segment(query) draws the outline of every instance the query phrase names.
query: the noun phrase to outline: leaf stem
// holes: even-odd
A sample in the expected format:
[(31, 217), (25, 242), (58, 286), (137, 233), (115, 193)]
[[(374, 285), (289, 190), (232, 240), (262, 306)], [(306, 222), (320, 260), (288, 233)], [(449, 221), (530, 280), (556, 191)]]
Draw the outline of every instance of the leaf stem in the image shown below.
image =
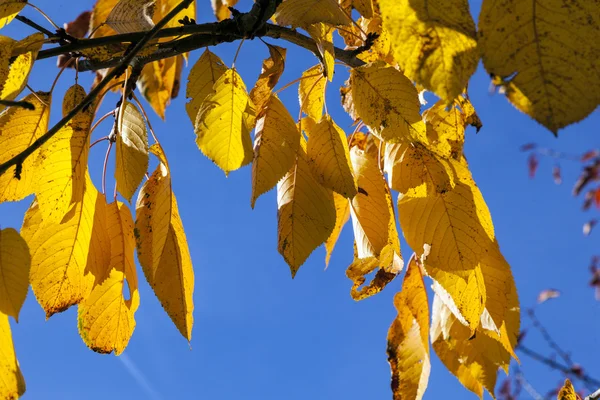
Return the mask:
[[(33, 4), (29, 2), (27, 2), (26, 5), (28, 5), (33, 8), (41, 14), (56, 30), (60, 30), (61, 29), (46, 13), (39, 8)], [(56, 36), (53, 34), (49, 35), (52, 36)]]
[(106, 192), (106, 180), (107, 166), (110, 153), (112, 148), (113, 143), (110, 139), (109, 142), (104, 161), (103, 165), (102, 184), (102, 194), (106, 195), (105, 194)]

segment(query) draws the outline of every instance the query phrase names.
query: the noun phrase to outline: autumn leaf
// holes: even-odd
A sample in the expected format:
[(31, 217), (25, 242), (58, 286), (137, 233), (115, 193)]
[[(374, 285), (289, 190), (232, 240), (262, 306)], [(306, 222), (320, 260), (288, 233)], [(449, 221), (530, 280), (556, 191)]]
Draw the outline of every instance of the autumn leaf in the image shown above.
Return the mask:
[[(489, 0), (484, 0), (479, 18), (479, 34), (478, 45), (481, 52), (484, 66), (496, 85), (503, 86), (507, 98), (516, 108), (530, 116), (554, 133), (568, 125), (583, 119), (595, 109), (600, 102), (599, 50), (596, 41), (590, 39), (598, 36), (598, 4), (594, 2), (560, 2), (541, 5), (534, 1), (508, 0), (499, 5)], [(572, 71), (575, 64), (577, 72)]]
[(103, 37), (117, 34), (117, 32), (109, 26), (106, 22), (111, 12), (119, 1), (120, 0), (97, 0), (93, 6), (89, 29), (90, 33), (90, 37)]
[(139, 305), (139, 297), (137, 275), (134, 260), (135, 243), (133, 221), (129, 210), (123, 203), (115, 202), (107, 206), (107, 226), (110, 243), (110, 263), (96, 281), (88, 297), (78, 306), (78, 326), (80, 335), (88, 347), (99, 353), (109, 353), (114, 351), (116, 356), (121, 354), (127, 345), (135, 327), (134, 314)]
[(213, 86), (218, 79), (227, 71), (227, 68), (221, 59), (213, 53), (207, 48), (189, 72), (186, 90), (186, 97), (191, 100), (186, 104), (186, 110), (193, 125), (195, 125), (197, 115), (200, 108), (206, 97), (212, 93)]
[(364, 122), (381, 139), (388, 142), (406, 141), (427, 143), (425, 124), (422, 120), (419, 112), (420, 106), (416, 89), (407, 77), (393, 67), (378, 62), (355, 68), (351, 71), (350, 84), (355, 109), (357, 113)]
[(578, 400), (579, 398), (570, 380), (567, 377), (563, 386), (560, 390), (557, 396), (557, 400)]
[(145, 65), (137, 82), (137, 86), (139, 90), (150, 104), (154, 111), (164, 120), (166, 108), (170, 103), (175, 85), (180, 78), (179, 76), (181, 72), (180, 64), (183, 63), (183, 56), (176, 56), (149, 63)]
[(10, 228), (6, 228), (0, 231), (0, 314), (5, 314), (14, 318), (18, 323), (18, 318), (20, 310), (25, 300), (29, 285), (29, 273), (31, 264), (31, 260), (29, 248), (26, 242), (15, 229)]
[(148, 167), (149, 158), (148, 151), (148, 142), (146, 126), (142, 115), (136, 106), (129, 101), (124, 104), (123, 114), (119, 114), (117, 138), (116, 139), (116, 162), (115, 177), (117, 185), (117, 189), (129, 202), (145, 176)]
[(247, 92), (243, 81), (235, 69), (227, 69), (215, 83), (212, 92), (205, 98), (199, 111), (195, 123), (196, 143), (201, 151), (227, 174), (231, 171), (236, 170), (252, 161), (252, 145), (250, 135), (253, 126), (249, 126), (249, 120), (247, 115), (248, 109), (253, 110), (253, 106)]
[(304, 28), (316, 23), (324, 23), (332, 25), (347, 25), (351, 23), (350, 18), (342, 10), (339, 6), (336, 0), (285, 0), (278, 7), (274, 17), (278, 24), (284, 26), (290, 25), (293, 27), (300, 27)]
[(292, 117), (276, 95), (272, 94), (265, 105), (264, 112), (257, 122), (256, 127), (256, 136), (254, 146), (254, 157), (252, 167), (252, 188), (251, 207), (254, 208), (255, 202), (258, 197), (271, 189), (285, 176), (295, 163), (300, 143), (300, 134)]
[[(63, 218), (73, 203), (81, 202), (83, 198), (88, 161), (90, 128), (94, 115), (93, 107), (89, 107), (84, 111), (80, 112), (73, 118), (42, 147), (36, 161), (36, 175), (38, 175), (35, 190), (41, 213), (46, 222), (60, 223)], [(73, 85), (66, 91), (63, 103), (63, 116), (67, 114), (85, 98), (86, 94), (85, 90), (80, 85)]]
[(316, 121), (320, 120), (323, 113), (323, 109), (325, 102), (325, 93), (326, 79), (323, 75), (321, 65), (315, 65), (307, 70), (302, 74), (299, 86), (299, 99), (301, 111)]
[(306, 29), (317, 45), (317, 48), (321, 57), (325, 75), (330, 82), (333, 80), (335, 63), (334, 53), (333, 36), (334, 28), (323, 23), (318, 23), (308, 26)]
[[(50, 111), (50, 93), (43, 92), (31, 93), (22, 100), (34, 105), (34, 110), (17, 107), (11, 107), (0, 115), (0, 163), (4, 163), (23, 151), (47, 131)], [(17, 167), (12, 167), (0, 176), (0, 202), (21, 200), (34, 192), (37, 178), (36, 173), (36, 156), (40, 153), (38, 151), (26, 158), (19, 170), (20, 179), (16, 178)]]
[(334, 228), (331, 234), (325, 243), (326, 255), (325, 262), (327, 268), (334, 248), (338, 240), (343, 228), (350, 218), (350, 204), (348, 199), (341, 195), (334, 192), (333, 194), (334, 200), (336, 220)]
[(147, 280), (165, 310), (181, 334), (190, 342), (193, 322), (193, 304), (194, 274), (190, 255), (176, 200), (171, 187), (171, 178), (167, 160), (161, 147), (156, 143), (150, 149), (159, 159), (160, 163), (156, 169), (140, 190), (136, 205), (136, 212), (135, 233), (139, 261), (142, 267)]
[(394, 399), (422, 399), (428, 382), (430, 371), (429, 340), (429, 307), (422, 274), (416, 262), (416, 258), (412, 257), (407, 269), (401, 291), (394, 296), (394, 304), (398, 314), (389, 329), (387, 341), (387, 352), (392, 374), (392, 381), (391, 385)]
[(4, 27), (10, 23), (25, 6), (28, 0), (0, 0), (0, 29)]
[(211, 0), (212, 9), (218, 21), (221, 21), (230, 18), (231, 14), (229, 7), (233, 7), (237, 4), (238, 0)]
[(16, 356), (12, 339), (11, 331), (8, 316), (0, 312), (0, 375), (3, 379), (0, 379), (0, 398), (5, 399), (16, 399), (23, 395), (25, 391), (25, 381), (21, 372)]
[(346, 136), (339, 126), (336, 125), (329, 115), (325, 115), (315, 127), (310, 130), (307, 150), (307, 154), (310, 167), (316, 180), (324, 186), (342, 195), (347, 198), (353, 198), (357, 192), (357, 184), (352, 172), (352, 166), (350, 162), (350, 156)]
[(131, 32), (148, 31), (154, 27), (153, 18), (156, 0), (119, 0), (112, 9), (105, 22), (117, 32), (122, 34)]
[(32, 288), (37, 300), (45, 311), (47, 318), (83, 301), (89, 294), (95, 281), (100, 278), (110, 260), (110, 242), (107, 235), (106, 218), (106, 199), (96, 189), (88, 176), (85, 183), (85, 191), (82, 201), (73, 204), (60, 223), (45, 222), (40, 209), (41, 205), (34, 201), (25, 215), (21, 233), (28, 244), (32, 254), (30, 278)]
[[(8, 74), (6, 74), (5, 66), (0, 64), (0, 89), (1, 87), (0, 98), (3, 100), (14, 100), (23, 90), (27, 84), (28, 78), (39, 51), (45, 40), (44, 34), (39, 33), (35, 33), (15, 43), (13, 41), (10, 55), (9, 68)], [(0, 52), (0, 56), (4, 59), (2, 61), (4, 64), (6, 55)], [(3, 47), (7, 44), (2, 44)]]
[(479, 58), (477, 45), (475, 24), (469, 10), (468, 0), (454, 0), (432, 4), (424, 0), (379, 0), (384, 29), (390, 34), (395, 59), (406, 76), (441, 97), (445, 104), (450, 104), (464, 89), (477, 66)]
[(314, 250), (329, 238), (335, 226), (336, 214), (332, 191), (321, 186), (313, 177), (307, 161), (306, 150), (306, 145), (301, 142), (302, 146), (298, 150), (295, 162), (283, 179), (277, 185), (278, 225), (278, 250), (289, 266), (294, 277), (300, 267)]
[(546, 302), (546, 301), (551, 299), (560, 297), (561, 292), (555, 289), (545, 289), (538, 294), (537, 300), (538, 304), (540, 304)]
[(264, 60), (262, 64), (262, 69), (259, 77), (254, 87), (250, 93), (250, 97), (256, 108), (258, 116), (261, 114), (270, 97), (273, 88), (275, 87), (284, 71), (285, 65), (285, 60), (287, 49), (267, 44), (268, 50), (269, 48), (270, 57)]

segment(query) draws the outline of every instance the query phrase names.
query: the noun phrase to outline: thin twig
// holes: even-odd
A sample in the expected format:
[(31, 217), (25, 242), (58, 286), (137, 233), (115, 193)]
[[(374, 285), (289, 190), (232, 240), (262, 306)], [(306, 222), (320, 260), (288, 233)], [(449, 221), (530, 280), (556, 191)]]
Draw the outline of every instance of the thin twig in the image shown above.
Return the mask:
[(50, 38), (57, 36), (52, 32), (43, 27), (26, 17), (20, 15), (16, 15), (15, 19), (35, 29), (44, 34)]
[(28, 2), (25, 4), (33, 8), (37, 11), (51, 24), (52, 24), (55, 29), (59, 30), (60, 28), (46, 13), (36, 6), (33, 4)]
[(521, 371), (517, 371), (516, 376), (516, 378), (521, 385), (530, 396), (535, 400), (542, 400), (544, 399), (533, 387), (525, 377)]
[(569, 354), (560, 347), (552, 338), (549, 333), (537, 318), (533, 309), (531, 308), (527, 310), (528, 317), (532, 320), (534, 326), (541, 334), (544, 339), (548, 344), (564, 361), (568, 365), (575, 365), (571, 358)]
[(598, 390), (591, 394), (587, 396), (585, 400), (596, 400), (600, 399), (600, 389), (598, 389)]
[(117, 67), (110, 71), (100, 83), (77, 105), (62, 119), (47, 132), (39, 138), (29, 147), (9, 160), (0, 165), (0, 175), (4, 174), (11, 166), (22, 164), (25, 159), (43, 145), (51, 138), (76, 115), (90, 104), (102, 90), (106, 86), (116, 77), (123, 73), (124, 71), (134, 59), (138, 53), (160, 30), (168, 22), (183, 9), (188, 7), (194, 0), (183, 0), (175, 7), (136, 43), (132, 50), (125, 56)]
[(7, 107), (21, 107), (30, 110), (35, 110), (35, 106), (33, 104), (26, 101), (18, 101), (4, 100), (0, 100), (0, 105)]

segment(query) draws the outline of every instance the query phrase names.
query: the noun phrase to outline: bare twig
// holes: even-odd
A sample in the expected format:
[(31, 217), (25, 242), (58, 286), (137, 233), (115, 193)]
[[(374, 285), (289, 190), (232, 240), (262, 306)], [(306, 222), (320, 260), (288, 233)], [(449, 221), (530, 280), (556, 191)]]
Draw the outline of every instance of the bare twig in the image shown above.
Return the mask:
[(20, 15), (16, 15), (15, 19), (35, 29), (44, 34), (50, 38), (55, 37), (55, 33), (52, 32), (43, 27), (26, 17)]
[(587, 396), (585, 400), (596, 400), (600, 399), (600, 389), (598, 389), (598, 390), (591, 394)]
[(0, 100), (0, 105), (7, 107), (13, 107), (13, 106), (17, 107), (21, 107), (30, 110), (34, 110), (35, 108), (33, 104), (26, 101), (18, 101), (4, 100)]

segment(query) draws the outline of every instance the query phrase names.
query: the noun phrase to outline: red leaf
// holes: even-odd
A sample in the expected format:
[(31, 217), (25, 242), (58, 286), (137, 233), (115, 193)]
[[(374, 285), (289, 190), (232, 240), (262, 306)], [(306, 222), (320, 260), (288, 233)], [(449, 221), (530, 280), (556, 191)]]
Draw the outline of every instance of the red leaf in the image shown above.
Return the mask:
[(595, 202), (596, 208), (600, 209), (600, 187), (598, 187), (595, 192), (594, 200)]
[(80, 14), (76, 19), (70, 22), (63, 25), (66, 32), (70, 35), (76, 38), (83, 38), (87, 33), (89, 29), (90, 20), (91, 16), (91, 11), (85, 11)]
[(529, 178), (534, 178), (537, 168), (539, 164), (537, 156), (534, 152), (529, 156), (528, 160)]
[(534, 149), (538, 146), (537, 145), (536, 143), (527, 143), (529, 144), (522, 145), (520, 148), (521, 151), (526, 152), (524, 151), (529, 151)]
[(583, 162), (585, 162), (598, 156), (600, 153), (598, 150), (592, 150), (587, 152), (582, 155), (581, 160)]
[(550, 299), (556, 298), (560, 296), (560, 291), (559, 291), (555, 289), (546, 289), (539, 293), (537, 300), (538, 304), (544, 303), (546, 301)]

